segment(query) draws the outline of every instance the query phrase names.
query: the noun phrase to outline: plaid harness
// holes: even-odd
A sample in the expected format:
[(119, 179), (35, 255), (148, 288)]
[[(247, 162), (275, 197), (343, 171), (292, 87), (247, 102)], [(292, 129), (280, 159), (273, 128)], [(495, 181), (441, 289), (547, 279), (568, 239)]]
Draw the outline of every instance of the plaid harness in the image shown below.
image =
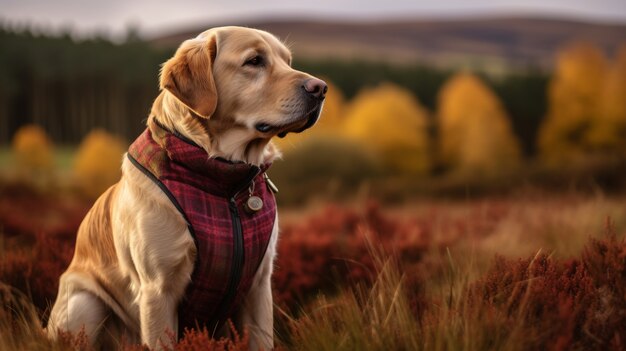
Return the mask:
[[(206, 151), (191, 141), (162, 127), (155, 126), (154, 133), (148, 128), (132, 143), (127, 154), (130, 161), (160, 187), (185, 219), (196, 244), (197, 254), (191, 281), (179, 306), (179, 334), (186, 328), (200, 328), (206, 326), (209, 330), (213, 330), (236, 312), (236, 308), (250, 288), (255, 274), (267, 250), (274, 224), (276, 212), (275, 200), (264, 179), (264, 173), (269, 164), (260, 167), (244, 163), (235, 163), (208, 157)], [(253, 195), (263, 200), (263, 207), (257, 212), (251, 214), (243, 210), (247, 199)]]

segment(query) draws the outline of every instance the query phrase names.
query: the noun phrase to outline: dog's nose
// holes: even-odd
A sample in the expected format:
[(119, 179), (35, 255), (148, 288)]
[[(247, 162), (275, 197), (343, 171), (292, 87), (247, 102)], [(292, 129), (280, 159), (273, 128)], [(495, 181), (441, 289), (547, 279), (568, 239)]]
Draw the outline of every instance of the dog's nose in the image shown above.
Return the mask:
[(310, 94), (314, 97), (320, 100), (323, 100), (328, 89), (327, 84), (322, 80), (316, 78), (312, 78), (305, 81), (303, 87), (306, 92)]

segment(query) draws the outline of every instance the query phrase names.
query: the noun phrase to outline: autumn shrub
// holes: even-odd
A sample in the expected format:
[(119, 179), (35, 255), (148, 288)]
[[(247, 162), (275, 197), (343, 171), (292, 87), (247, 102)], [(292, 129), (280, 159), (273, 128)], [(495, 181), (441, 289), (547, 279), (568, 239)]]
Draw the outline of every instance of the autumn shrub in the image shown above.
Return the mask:
[(597, 148), (605, 153), (614, 154), (623, 159), (626, 155), (626, 104), (623, 103), (626, 101), (626, 44), (622, 44), (615, 58), (608, 68), (606, 78), (602, 90), (599, 103), (598, 121), (591, 126), (588, 137), (589, 142)]
[(55, 238), (74, 239), (77, 228), (91, 205), (88, 201), (61, 194), (55, 194), (37, 189), (26, 183), (20, 182), (18, 183), (7, 183), (0, 186), (0, 224), (3, 235), (11, 237), (19, 237), (21, 241), (27, 240), (32, 243), (37, 235), (42, 234)]
[(12, 286), (28, 296), (42, 314), (56, 296), (59, 276), (66, 268), (72, 256), (75, 237), (78, 227), (91, 204), (39, 191), (23, 184), (11, 184), (0, 187), (0, 222), (2, 246), (0, 250), (0, 281)]
[[(457, 264), (451, 255), (446, 273), (448, 283), (439, 289), (431, 289), (417, 310), (411, 308), (408, 297), (412, 293), (405, 284), (407, 276), (413, 273), (399, 267), (374, 265), (377, 277), (367, 289), (359, 285), (346, 289), (336, 297), (322, 296), (302, 312), (299, 318), (290, 319), (291, 339), (284, 341), (291, 350), (363, 350), (414, 349), (437, 350), (461, 349), (482, 350), (623, 350), (626, 312), (624, 305), (626, 243), (613, 235), (600, 239), (591, 239), (581, 259), (576, 258), (561, 260), (539, 253), (531, 257), (516, 259), (497, 256), (487, 271), (474, 280), (471, 267)], [(423, 276), (419, 283), (425, 285), (433, 284)]]
[(318, 215), (310, 218), (302, 224), (282, 227), (278, 250), (279, 254), (273, 278), (276, 301), (286, 307), (292, 307), (313, 297), (320, 292), (333, 293), (342, 287), (336, 285), (338, 281), (348, 284), (365, 283), (370, 282), (374, 272), (374, 264), (364, 235), (369, 232), (374, 243), (398, 255), (406, 267), (419, 261), (429, 246), (429, 239), (424, 235), (414, 235), (415, 231), (413, 227), (394, 220), (384, 215), (375, 203), (370, 203), (362, 214), (355, 210), (342, 209), (332, 206), (326, 208)]
[(626, 110), (622, 107), (626, 92), (624, 80), (626, 69), (626, 53), (620, 53), (613, 64), (609, 62), (602, 51), (591, 43), (577, 42), (563, 49), (558, 55), (555, 72), (551, 80), (548, 93), (548, 109), (546, 118), (539, 132), (538, 144), (542, 160), (548, 165), (559, 167), (583, 160), (591, 155), (619, 154), (623, 158), (624, 140), (626, 133)]
[(365, 89), (356, 96), (348, 109), (343, 127), (343, 132), (345, 136), (360, 143), (363, 148), (374, 151), (385, 166), (395, 172), (401, 172), (416, 175), (424, 175), (430, 171), (432, 163), (428, 112), (416, 99), (410, 92), (398, 86), (388, 83), (375, 88)]
[[(407, 349), (447, 350), (452, 349), (497, 350), (573, 349), (624, 350), (626, 315), (626, 245), (622, 233), (626, 228), (626, 216), (622, 198), (583, 198), (567, 197), (552, 199), (537, 195), (526, 199), (488, 199), (460, 201), (431, 200), (407, 207), (383, 210), (376, 202), (367, 202), (356, 207), (329, 205), (312, 214), (281, 222), (281, 233), (273, 281), (278, 347), (299, 350), (374, 350)], [(63, 205), (58, 198), (12, 186), (0, 189), (0, 283), (0, 349), (89, 350), (84, 335), (65, 335), (54, 343), (41, 334), (41, 324), (57, 292), (58, 279), (71, 258), (78, 221), (73, 220), (86, 205)], [(250, 338), (244, 333), (231, 339), (215, 340), (207, 330), (190, 330), (174, 345), (173, 350), (244, 350)], [(615, 217), (615, 225), (607, 225), (609, 236), (589, 239), (583, 250), (585, 237), (602, 223), (603, 214)], [(563, 250), (563, 241), (576, 242), (576, 249)], [(142, 346), (121, 344), (124, 350), (146, 350)], [(542, 246), (551, 254), (527, 255)], [(494, 251), (506, 254), (492, 260)], [(48, 228), (45, 223), (65, 223), (65, 227), (55, 224)], [(20, 218), (11, 222), (4, 221), (13, 217)], [(46, 207), (57, 209), (46, 213)]]
[(509, 338), (523, 343), (523, 349), (555, 349), (618, 350), (624, 346), (626, 315), (625, 293), (626, 289), (626, 245), (623, 239), (619, 241), (614, 234), (603, 239), (590, 239), (582, 258), (563, 261), (556, 260), (545, 254), (538, 254), (533, 257), (516, 260), (497, 257), (489, 272), (469, 289), (467, 303), (470, 307), (492, 311), (491, 316), (497, 315)]
[(450, 205), (444, 206), (431, 205), (425, 210), (411, 216), (399, 218), (385, 213), (376, 202), (370, 201), (362, 208), (353, 209), (334, 205), (325, 206), (317, 213), (294, 223), (282, 224), (275, 271), (273, 278), (276, 301), (284, 306), (293, 307), (310, 299), (320, 292), (333, 294), (343, 286), (359, 282), (366, 283), (371, 282), (373, 267), (372, 258), (366, 244), (365, 233), (369, 233), (372, 241), (399, 259), (406, 273), (405, 284), (417, 294), (407, 296), (416, 308), (419, 304), (419, 279), (439, 280), (442, 273), (442, 266), (428, 258), (434, 252), (441, 251), (460, 242), (473, 240), (481, 241), (495, 230), (499, 222), (509, 214), (509, 207), (499, 202), (476, 205), (462, 211), (451, 211)]
[[(233, 335), (232, 338), (224, 338), (216, 339), (212, 338), (210, 334), (205, 327), (201, 330), (185, 330), (181, 340), (176, 343), (172, 351), (245, 351), (249, 349), (248, 344), (249, 346), (250, 337), (248, 331), (245, 329), (241, 335), (239, 333), (234, 327), (232, 323), (230, 323), (230, 330)], [(168, 347), (164, 350), (170, 350)]]
[(594, 309), (593, 288), (592, 282), (584, 268), (578, 261), (565, 264), (556, 262), (545, 255), (539, 255), (533, 258), (521, 259), (517, 261), (505, 259), (501, 257), (496, 258), (491, 270), (477, 285), (481, 287), (474, 293), (481, 294), (487, 305), (492, 305), (509, 320), (506, 324), (512, 328), (507, 332), (512, 333), (519, 324), (523, 328), (525, 342), (530, 348), (541, 349), (551, 349), (564, 340), (559, 339), (570, 339), (572, 334), (582, 334), (588, 318), (586, 314)]
[(278, 252), (289, 252), (289, 254), (279, 255), (273, 277), (273, 284), (277, 301), (283, 304), (296, 302), (305, 298), (311, 298), (321, 291), (331, 292), (336, 291), (336, 277), (341, 276), (348, 280), (358, 280), (365, 279), (372, 267), (359, 231), (359, 226), (365, 223), (356, 212), (342, 211), (337, 208), (326, 208), (324, 213), (302, 225), (283, 227), (279, 243)]
[(354, 192), (362, 182), (378, 176), (381, 172), (380, 165), (370, 153), (359, 145), (346, 140), (322, 137), (313, 137), (303, 142), (298, 148), (285, 155), (283, 160), (276, 161), (269, 172), (274, 182), (280, 186), (280, 191), (277, 195), (280, 204), (297, 204), (318, 196), (346, 196)]
[(126, 147), (123, 141), (116, 137), (102, 130), (94, 130), (87, 135), (81, 143), (78, 149), (74, 163), (73, 170), (79, 185), (84, 194), (91, 198), (96, 198), (110, 186), (119, 180), (121, 173), (122, 154), (126, 151)]
[(10, 285), (17, 289), (29, 297), (34, 305), (43, 313), (53, 302), (57, 293), (59, 278), (68, 266), (73, 254), (73, 241), (59, 240), (46, 235), (39, 235), (32, 247), (23, 247), (2, 251), (0, 270), (0, 281)]
[(624, 237), (620, 240), (613, 231), (606, 239), (591, 239), (582, 255), (582, 263), (591, 276), (596, 293), (598, 308), (593, 312), (593, 324), (589, 326), (590, 337), (595, 341), (594, 346), (617, 348), (624, 348), (626, 337), (626, 329), (622, 327), (626, 324), (626, 244)]
[(501, 175), (516, 169), (521, 163), (521, 153), (519, 142), (512, 129), (510, 119), (498, 97), (477, 77), (468, 73), (459, 73), (448, 80), (439, 93), (437, 119), (440, 163), (448, 170), (454, 172), (459, 172), (466, 176), (486, 176)]
[(40, 178), (43, 177), (52, 170), (54, 164), (53, 153), (53, 143), (42, 128), (37, 125), (27, 125), (20, 128), (13, 137), (12, 145), (12, 149), (17, 168), (21, 172), (28, 176)]

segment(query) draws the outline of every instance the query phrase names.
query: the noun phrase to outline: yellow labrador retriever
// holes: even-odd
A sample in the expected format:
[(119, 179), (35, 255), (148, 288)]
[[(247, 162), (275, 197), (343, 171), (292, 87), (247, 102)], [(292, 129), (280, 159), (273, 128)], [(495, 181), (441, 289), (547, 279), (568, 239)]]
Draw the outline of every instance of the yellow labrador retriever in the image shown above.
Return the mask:
[[(123, 337), (127, 342), (140, 342), (152, 348), (168, 347), (172, 334), (179, 330), (180, 308), (187, 290), (193, 285), (199, 247), (188, 218), (163, 187), (133, 162), (138, 162), (129, 156), (123, 159), (121, 180), (99, 198), (80, 226), (73, 260), (61, 278), (58, 296), (51, 312), (47, 332), (54, 338), (60, 330), (77, 333), (83, 328), (93, 345), (104, 349), (115, 348)], [(200, 151), (203, 160), (227, 163), (228, 168), (266, 165), (279, 155), (270, 138), (304, 130), (314, 124), (319, 117), (327, 87), (323, 81), (291, 68), (291, 53), (278, 39), (264, 31), (238, 27), (213, 28), (181, 44), (174, 56), (163, 65), (160, 80), (161, 93), (154, 102), (147, 125), (148, 150), (162, 150), (161, 158), (188, 157), (185, 147)], [(237, 305), (231, 317), (238, 328), (247, 327), (251, 334), (251, 349), (273, 349), (273, 307), (270, 281), (277, 239), (277, 220), (273, 217), (265, 245), (250, 249), (247, 242), (228, 241), (223, 245), (261, 252), (257, 264), (247, 266), (241, 262), (231, 262), (234, 256), (229, 253), (209, 258), (208, 270), (223, 266), (239, 278), (248, 273), (251, 278), (242, 299), (229, 301)], [(258, 203), (241, 203), (234, 194), (229, 202), (234, 228), (254, 233), (256, 225), (236, 221), (248, 215), (246, 206), (255, 207)], [(197, 180), (193, 177), (195, 167), (176, 159), (166, 161), (170, 172), (180, 166), (192, 183)], [(209, 290), (212, 285), (234, 287), (247, 286), (228, 275), (229, 282), (220, 281), (208, 282)], [(215, 222), (230, 225), (224, 218), (211, 218)], [(253, 180), (247, 191), (257, 191)], [(173, 150), (173, 145), (188, 145), (179, 150)], [(203, 306), (190, 306), (200, 311)], [(145, 155), (141, 150), (134, 157)], [(213, 316), (203, 316), (212, 321)]]

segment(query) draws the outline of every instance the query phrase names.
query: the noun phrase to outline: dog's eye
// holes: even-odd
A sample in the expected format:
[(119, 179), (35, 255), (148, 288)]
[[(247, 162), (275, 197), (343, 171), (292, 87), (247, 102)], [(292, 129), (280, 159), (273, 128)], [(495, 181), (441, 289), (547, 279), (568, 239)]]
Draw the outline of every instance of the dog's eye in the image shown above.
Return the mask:
[(246, 65), (253, 66), (262, 66), (264, 63), (262, 56), (258, 55), (255, 56), (245, 61), (244, 66), (248, 66)]

